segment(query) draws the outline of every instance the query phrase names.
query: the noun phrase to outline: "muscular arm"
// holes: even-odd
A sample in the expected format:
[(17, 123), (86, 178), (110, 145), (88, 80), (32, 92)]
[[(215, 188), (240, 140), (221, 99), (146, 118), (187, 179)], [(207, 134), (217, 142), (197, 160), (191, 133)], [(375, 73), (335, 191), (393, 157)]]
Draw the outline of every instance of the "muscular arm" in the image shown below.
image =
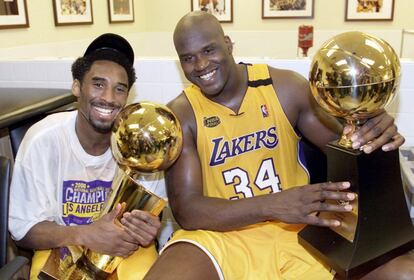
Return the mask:
[[(327, 113), (317, 104), (310, 91), (309, 83), (305, 78), (294, 72), (287, 70), (282, 70), (273, 68), (269, 68), (278, 97), (287, 116), (292, 126), (298, 128), (301, 133), (308, 139), (323, 150), (328, 142), (338, 139), (343, 130), (346, 135), (351, 127), (348, 126), (343, 127), (338, 120)], [(369, 153), (381, 147), (385, 151), (394, 150), (403, 144), (405, 140), (398, 132), (393, 118), (383, 110), (379, 115), (370, 119), (357, 131), (351, 135), (354, 149), (362, 149), (365, 153)]]
[(334, 139), (338, 139), (339, 135), (342, 130), (342, 125), (333, 117), (327, 114), (316, 102), (311, 94), (309, 84), (307, 80), (299, 74), (289, 70), (269, 68), (270, 73), (272, 77), (274, 87), (282, 107), (292, 126), (298, 128), (302, 135), (323, 150), (326, 144)]
[[(292, 223), (309, 223), (321, 225), (334, 225), (337, 221), (322, 220), (307, 214), (321, 209), (318, 201), (325, 198), (341, 198), (345, 200), (351, 200), (345, 193), (339, 193), (335, 191), (349, 187), (345, 184), (336, 183), (308, 186), (304, 192), (300, 186), (293, 190), (250, 198), (237, 200), (228, 200), (203, 196), (202, 173), (201, 166), (196, 147), (196, 128), (193, 112), (186, 97), (182, 94), (169, 105), (179, 118), (182, 126), (184, 137), (184, 143), (183, 150), (179, 158), (166, 174), (169, 201), (176, 219), (183, 228), (191, 230), (198, 229), (203, 229), (219, 231), (227, 231), (267, 220), (280, 220)], [(336, 206), (336, 210), (345, 211)], [(333, 193), (328, 190), (335, 190)]]

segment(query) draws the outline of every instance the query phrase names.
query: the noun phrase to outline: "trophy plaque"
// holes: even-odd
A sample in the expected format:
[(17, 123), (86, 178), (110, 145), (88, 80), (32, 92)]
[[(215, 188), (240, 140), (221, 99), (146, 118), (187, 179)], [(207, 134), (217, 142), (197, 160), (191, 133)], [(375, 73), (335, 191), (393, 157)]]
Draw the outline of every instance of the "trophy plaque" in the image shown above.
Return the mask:
[[(383, 152), (380, 148), (368, 155), (361, 151), (352, 149), (352, 143), (349, 136), (368, 119), (379, 114), (395, 95), (400, 82), (400, 63), (397, 55), (388, 43), (373, 36), (360, 32), (345, 32), (334, 37), (323, 45), (316, 53), (312, 62), (309, 78), (312, 93), (318, 104), (330, 114), (344, 120), (354, 128), (350, 133), (327, 145), (327, 182), (349, 181), (351, 185), (350, 191), (357, 194), (357, 200), (350, 202), (354, 210), (345, 213), (333, 212), (321, 212), (317, 215), (323, 218), (341, 220), (340, 227), (321, 227), (308, 225), (298, 233), (299, 243), (312, 254), (337, 272), (339, 277), (346, 279), (365, 274), (395, 257), (414, 248), (414, 230), (408, 211), (401, 178), (398, 150)], [(349, 202), (341, 201), (327, 201), (333, 204), (343, 204)]]
[[(147, 211), (158, 217), (167, 203), (165, 199), (158, 196), (151, 190), (145, 189), (139, 182), (139, 177), (143, 173), (162, 171), (171, 166), (178, 157), (182, 148), (182, 131), (178, 120), (169, 108), (163, 105), (147, 102), (139, 102), (127, 106), (119, 113), (112, 129), (111, 140), (111, 149), (119, 167), (118, 171), (112, 183), (111, 192), (108, 196), (103, 209), (97, 217), (93, 217), (94, 222), (120, 204), (122, 208), (115, 223), (121, 226), (119, 221), (124, 212), (130, 212), (135, 209)], [(68, 250), (72, 253), (67, 259), (59, 259), (59, 252), (53, 251), (45, 266), (39, 275), (39, 279), (60, 279), (81, 280), (108, 279), (113, 274), (122, 258), (98, 253), (86, 248), (70, 246)]]

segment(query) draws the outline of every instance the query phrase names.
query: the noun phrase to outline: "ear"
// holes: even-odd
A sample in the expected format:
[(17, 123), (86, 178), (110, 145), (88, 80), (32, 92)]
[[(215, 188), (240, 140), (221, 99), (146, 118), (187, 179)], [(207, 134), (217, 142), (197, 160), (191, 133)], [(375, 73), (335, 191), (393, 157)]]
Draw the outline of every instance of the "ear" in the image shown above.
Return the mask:
[(224, 38), (225, 42), (227, 46), (228, 52), (230, 54), (232, 54), (233, 50), (233, 43), (231, 39), (228, 35), (225, 35)]
[(81, 89), (81, 84), (79, 80), (75, 79), (72, 84), (72, 94), (78, 98), (80, 97)]

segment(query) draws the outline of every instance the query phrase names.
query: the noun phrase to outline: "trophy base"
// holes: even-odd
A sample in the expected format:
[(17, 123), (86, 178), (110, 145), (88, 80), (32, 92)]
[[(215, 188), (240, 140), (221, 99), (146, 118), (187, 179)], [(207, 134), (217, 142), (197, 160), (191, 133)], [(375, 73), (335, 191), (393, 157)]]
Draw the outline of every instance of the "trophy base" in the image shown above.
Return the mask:
[(73, 268), (69, 270), (63, 279), (68, 280), (102, 280), (107, 279), (110, 274), (98, 268), (91, 262), (89, 260), (84, 254), (76, 263), (73, 267)]
[(393, 258), (414, 248), (414, 229), (409, 215), (401, 179), (398, 150), (387, 152), (380, 150), (368, 154), (340, 147), (335, 144), (328, 144), (327, 149), (328, 171), (328, 181), (351, 181), (350, 191), (357, 193), (358, 197), (356, 219), (356, 224), (352, 225), (354, 230), (353, 239), (348, 239), (338, 233), (338, 229), (313, 226), (307, 226), (298, 234), (299, 242), (306, 250), (336, 271), (341, 278), (348, 279), (354, 276), (362, 275), (389, 261)]

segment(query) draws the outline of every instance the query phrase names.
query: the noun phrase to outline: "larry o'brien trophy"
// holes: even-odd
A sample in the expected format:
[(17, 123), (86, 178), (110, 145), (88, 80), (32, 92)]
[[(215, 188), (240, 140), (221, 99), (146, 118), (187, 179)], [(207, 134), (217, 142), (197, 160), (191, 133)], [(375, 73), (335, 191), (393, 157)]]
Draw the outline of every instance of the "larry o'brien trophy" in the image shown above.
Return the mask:
[[(126, 106), (119, 114), (112, 129), (111, 142), (112, 152), (120, 168), (113, 181), (110, 193), (104, 207), (99, 216), (93, 219), (94, 221), (109, 212), (121, 202), (122, 208), (117, 219), (121, 219), (123, 213), (137, 209), (147, 211), (158, 216), (166, 205), (166, 200), (156, 195), (139, 184), (139, 177), (141, 173), (150, 173), (165, 170), (178, 158), (182, 148), (182, 131), (178, 120), (171, 110), (165, 106), (149, 102), (140, 102)], [(78, 256), (73, 258), (77, 263), (66, 266), (62, 264), (53, 278), (43, 272), (42, 279), (61, 279), (80, 280), (105, 279), (115, 271), (122, 258), (98, 253), (86, 248)], [(71, 252), (76, 254), (76, 248), (71, 248)]]
[[(368, 154), (352, 149), (352, 143), (348, 135), (342, 135), (340, 140), (327, 145), (328, 182), (350, 181), (351, 185), (350, 191), (357, 193), (357, 199), (351, 203), (353, 207), (352, 212), (343, 213), (323, 212), (319, 213), (319, 217), (341, 220), (341, 226), (328, 228), (308, 225), (299, 234), (299, 242), (311, 253), (334, 269), (340, 277), (348, 279), (354, 276), (361, 275), (414, 248), (414, 229), (408, 211), (401, 179), (398, 150), (385, 152), (380, 149)], [(398, 57), (389, 44), (382, 40), (361, 32), (345, 32), (334, 37), (323, 45), (316, 53), (312, 62), (309, 77), (312, 94), (320, 106), (332, 115), (343, 119), (356, 130), (369, 118), (376, 116), (395, 96), (400, 80), (400, 65)], [(342, 204), (347, 202), (341, 201), (327, 201), (334, 204)]]

